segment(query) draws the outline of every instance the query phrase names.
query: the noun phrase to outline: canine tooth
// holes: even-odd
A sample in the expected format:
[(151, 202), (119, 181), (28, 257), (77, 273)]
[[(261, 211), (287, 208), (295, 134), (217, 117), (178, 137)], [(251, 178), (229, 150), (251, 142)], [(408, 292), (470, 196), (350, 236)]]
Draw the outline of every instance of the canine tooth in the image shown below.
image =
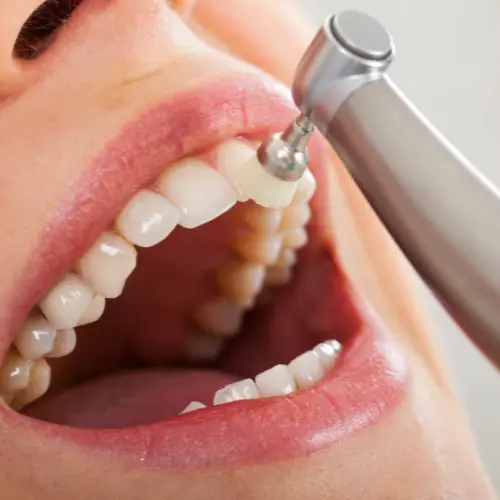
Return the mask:
[(35, 315), (29, 316), (18, 331), (15, 338), (14, 343), (21, 355), (25, 358), (33, 360), (41, 358), (52, 351), (56, 334), (56, 329), (52, 327), (46, 319), (40, 313)]
[(242, 220), (251, 228), (260, 233), (267, 232), (272, 233), (278, 230), (281, 223), (282, 215), (282, 211), (280, 210), (265, 208), (255, 204), (253, 202), (244, 206), (241, 215)]
[(291, 280), (293, 276), (292, 268), (288, 267), (283, 267), (271, 266), (266, 271), (265, 285), (270, 286), (282, 286), (288, 284)]
[(309, 201), (315, 193), (317, 184), (315, 179), (313, 175), (309, 169), (307, 169), (304, 174), (298, 182), (297, 189), (293, 199), (293, 204), (300, 203), (305, 203)]
[(105, 307), (105, 298), (97, 294), (84, 312), (78, 321), (77, 326), (81, 326), (95, 322), (100, 319), (104, 311)]
[(262, 397), (268, 397), (285, 395), (296, 391), (297, 389), (293, 376), (289, 369), (286, 365), (277, 365), (263, 372), (256, 376), (255, 381), (258, 389)]
[(92, 301), (94, 293), (89, 286), (79, 278), (73, 274), (67, 274), (60, 282), (56, 284), (48, 294), (39, 302), (39, 306), (44, 315), (52, 326), (57, 329), (73, 328), (77, 325), (80, 318)]
[(186, 361), (195, 362), (211, 362), (217, 359), (224, 346), (224, 339), (222, 338), (211, 335), (193, 334), (187, 338), (184, 347), (184, 356)]
[(77, 340), (76, 333), (74, 329), (67, 329), (63, 330), (57, 330), (53, 350), (46, 357), (52, 358), (56, 358), (65, 356), (71, 353), (75, 349)]
[(267, 208), (278, 209), (289, 206), (291, 203), (297, 188), (298, 181), (284, 181), (277, 178), (267, 172), (259, 162), (255, 154), (251, 159), (235, 168), (233, 174), (234, 182), (237, 182), (244, 194), (260, 205)]
[(259, 398), (260, 394), (256, 385), (250, 378), (245, 380), (236, 382), (228, 385), (216, 392), (214, 396), (213, 404), (218, 405), (240, 400), (253, 399)]
[(312, 351), (307, 351), (302, 354), (289, 363), (289, 368), (296, 382), (299, 389), (309, 388), (324, 377), (325, 372), (321, 363), (317, 355)]
[(237, 194), (226, 179), (214, 169), (205, 163), (197, 160), (184, 160), (170, 167), (161, 177), (159, 181), (159, 191), (167, 198), (181, 211), (180, 225), (186, 228), (195, 228), (216, 218), (234, 206), (237, 201)]
[(77, 270), (85, 281), (99, 294), (106, 298), (117, 298), (122, 292), (126, 281), (136, 266), (137, 254), (135, 248), (119, 235), (108, 232), (104, 232), (77, 265)]
[(281, 249), (281, 235), (271, 234), (262, 235), (249, 233), (236, 239), (232, 244), (233, 249), (244, 259), (266, 265), (272, 265), (277, 259)]
[(317, 345), (313, 350), (325, 370), (329, 370), (332, 366), (342, 347), (338, 341), (334, 340), (329, 340), (331, 341), (324, 342)]
[(243, 164), (255, 155), (255, 149), (243, 142), (238, 140), (229, 140), (220, 146), (217, 151), (217, 168), (231, 184), (237, 193), (238, 197), (238, 201), (242, 202), (250, 199), (243, 192), (238, 181), (238, 171), (242, 163)]
[(31, 369), (28, 387), (16, 394), (11, 404), (12, 408), (16, 410), (20, 410), (25, 406), (36, 400), (45, 394), (50, 386), (51, 374), (51, 369), (48, 363), (43, 358), (34, 363)]
[(241, 326), (244, 310), (233, 302), (227, 299), (219, 297), (208, 301), (200, 305), (193, 313), (194, 319), (200, 328), (209, 333), (222, 337), (232, 337), (238, 332)]
[(194, 401), (190, 403), (189, 403), (186, 408), (182, 411), (181, 410), (180, 414), (188, 413), (197, 410), (206, 408), (207, 407), (203, 404), (199, 402)]
[(296, 227), (298, 228), (289, 229), (283, 233), (283, 247), (293, 249), (295, 250), (304, 247), (308, 241), (308, 237), (306, 229), (303, 227)]
[(151, 247), (162, 241), (170, 234), (180, 221), (181, 214), (178, 208), (176, 207), (164, 197), (149, 190), (141, 190), (129, 201), (116, 220), (116, 226), (119, 233), (132, 243), (141, 247)]
[(283, 211), (282, 219), (280, 229), (285, 230), (301, 227), (307, 224), (310, 219), (311, 215), (311, 209), (307, 203), (298, 203), (289, 207)]
[(23, 358), (16, 350), (10, 349), (5, 358), (0, 371), (0, 391), (4, 394), (11, 394), (24, 389), (29, 385), (30, 373), (33, 361)]
[(290, 268), (294, 266), (297, 261), (297, 257), (295, 251), (289, 248), (282, 248), (277, 260), (274, 265), (276, 267), (286, 268)]
[(216, 271), (216, 279), (222, 294), (243, 307), (251, 307), (257, 295), (262, 289), (265, 277), (265, 267), (261, 264), (235, 260), (226, 263)]

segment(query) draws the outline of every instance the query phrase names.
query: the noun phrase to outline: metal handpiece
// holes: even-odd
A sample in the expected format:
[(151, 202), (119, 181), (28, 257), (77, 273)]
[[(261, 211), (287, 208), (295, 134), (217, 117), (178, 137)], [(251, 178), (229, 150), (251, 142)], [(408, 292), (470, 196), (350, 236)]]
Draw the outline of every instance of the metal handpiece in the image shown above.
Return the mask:
[(294, 99), (302, 114), (308, 117), (333, 146), (380, 218), (411, 263), (462, 328), (491, 361), (500, 367), (500, 193), (472, 167), (469, 163), (411, 104), (384, 73), (395, 53), (390, 36), (376, 20), (360, 12), (348, 11), (327, 20), (304, 56), (297, 72), (293, 90)]

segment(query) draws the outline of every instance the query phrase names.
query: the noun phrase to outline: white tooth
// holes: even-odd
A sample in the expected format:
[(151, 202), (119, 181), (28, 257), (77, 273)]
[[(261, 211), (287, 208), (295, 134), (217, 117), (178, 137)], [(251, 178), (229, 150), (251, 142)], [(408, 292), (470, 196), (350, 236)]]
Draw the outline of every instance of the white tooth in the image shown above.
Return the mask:
[(312, 351), (307, 351), (302, 354), (289, 363), (289, 368), (296, 382), (299, 389), (309, 388), (324, 377), (325, 372), (321, 363), (317, 355)]
[(29, 385), (30, 373), (32, 365), (32, 361), (26, 359), (19, 355), (17, 351), (10, 349), (7, 354), (0, 370), (0, 392), (3, 394), (12, 394), (24, 389)]
[(240, 165), (234, 171), (234, 176), (243, 193), (260, 205), (267, 208), (280, 209), (289, 206), (291, 203), (297, 188), (298, 181), (284, 181), (277, 178), (267, 172), (259, 162), (255, 154), (250, 160)]
[(214, 298), (200, 305), (193, 313), (194, 319), (200, 328), (209, 333), (222, 337), (231, 337), (237, 334), (241, 326), (244, 312), (241, 307), (229, 300), (224, 298)]
[(126, 281), (136, 266), (137, 254), (136, 249), (120, 236), (116, 234), (108, 232), (104, 232), (77, 265), (77, 269), (85, 281), (99, 294), (106, 298), (117, 298), (122, 292)]
[(278, 230), (282, 217), (282, 211), (278, 210), (265, 208), (255, 204), (253, 202), (246, 205), (242, 206), (241, 217), (244, 222), (251, 228), (260, 233), (272, 233)]
[(232, 244), (233, 249), (244, 259), (266, 265), (272, 265), (277, 259), (281, 249), (281, 235), (269, 234), (262, 235), (249, 233), (236, 239)]
[(121, 212), (116, 221), (116, 226), (119, 233), (132, 243), (141, 247), (150, 247), (155, 245), (164, 240), (173, 230), (179, 222), (181, 215), (179, 209), (164, 197), (149, 190), (144, 190), (137, 193), (129, 202)]
[(41, 358), (53, 350), (56, 331), (41, 314), (35, 314), (28, 317), (17, 333), (15, 338), (14, 343), (21, 355), (25, 358), (33, 360)]
[(18, 411), (30, 403), (36, 400), (45, 394), (50, 386), (51, 374), (51, 369), (48, 363), (43, 358), (34, 363), (31, 369), (28, 387), (17, 394), (12, 401), (11, 405), (14, 410)]
[(199, 402), (193, 401), (181, 412), (179, 413), (181, 414), (188, 413), (197, 410), (206, 408), (207, 407), (203, 404)]
[(289, 369), (286, 365), (277, 365), (263, 372), (256, 376), (255, 381), (261, 397), (268, 397), (285, 395), (296, 391), (296, 385), (293, 377)]
[(68, 274), (57, 284), (52, 289), (39, 303), (39, 306), (44, 315), (52, 326), (57, 329), (61, 329), (72, 328), (76, 326), (81, 316), (91, 303), (94, 295), (92, 290), (86, 283), (76, 276), (72, 274)]
[(242, 164), (243, 164), (255, 155), (255, 149), (242, 141), (234, 140), (229, 140), (220, 146), (217, 151), (217, 168), (231, 184), (237, 193), (239, 202), (246, 201), (249, 199), (243, 192), (239, 184), (238, 177), (238, 172)]
[(308, 241), (308, 237), (306, 229), (303, 227), (296, 228), (290, 229), (283, 233), (283, 237), (282, 242), (284, 248), (295, 249), (293, 250), (299, 249), (305, 246)]
[(282, 267), (272, 266), (266, 270), (265, 285), (270, 286), (282, 286), (288, 284), (291, 280), (293, 276), (292, 268), (288, 267)]
[(280, 227), (281, 230), (285, 230), (290, 229), (301, 227), (307, 224), (310, 219), (311, 215), (311, 209), (307, 203), (298, 203), (289, 207), (283, 211), (282, 219)]
[(195, 334), (191, 334), (186, 340), (184, 347), (184, 356), (186, 361), (203, 363), (204, 362), (211, 362), (216, 360), (224, 346), (224, 339), (222, 338), (211, 335)]
[(319, 344), (313, 350), (325, 370), (329, 370), (332, 366), (342, 347), (338, 341), (334, 340), (330, 340)]
[(161, 177), (159, 181), (159, 191), (175, 205), (181, 212), (180, 225), (186, 228), (195, 228), (216, 218), (234, 206), (237, 201), (237, 194), (226, 179), (214, 169), (204, 162), (192, 159), (182, 161), (170, 167)]
[(307, 203), (311, 199), (314, 194), (316, 190), (316, 180), (308, 168), (304, 174), (298, 182), (297, 189), (293, 199), (293, 204), (300, 203)]
[(218, 405), (240, 400), (255, 399), (259, 398), (260, 394), (256, 385), (250, 378), (245, 380), (236, 382), (228, 385), (216, 392), (214, 396), (213, 404)]
[(53, 350), (46, 357), (52, 358), (56, 358), (65, 356), (71, 353), (75, 349), (77, 340), (76, 333), (74, 329), (67, 329), (63, 330), (58, 330), (56, 334), (54, 346)]
[(295, 265), (297, 261), (297, 257), (295, 252), (291, 249), (287, 248), (283, 248), (280, 253), (276, 262), (273, 266), (284, 268), (290, 268)]
[(88, 324), (93, 323), (100, 319), (104, 311), (105, 307), (105, 298), (99, 295), (95, 295), (91, 303), (81, 316), (76, 326), (80, 326)]

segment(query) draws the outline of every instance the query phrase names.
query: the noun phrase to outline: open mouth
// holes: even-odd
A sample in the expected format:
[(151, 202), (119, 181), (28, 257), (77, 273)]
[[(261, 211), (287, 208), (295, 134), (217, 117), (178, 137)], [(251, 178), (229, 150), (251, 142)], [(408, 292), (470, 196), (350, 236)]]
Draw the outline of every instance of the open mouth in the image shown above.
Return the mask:
[[(255, 141), (271, 130), (256, 131), (244, 110), (246, 126), (222, 140), (209, 141), (202, 148), (196, 143), (187, 156), (178, 146), (176, 160), (162, 165), (158, 158), (151, 165), (148, 180), (139, 172), (128, 188), (133, 194), (100, 224), (104, 227), (60, 274), (57, 281), (46, 280), (22, 324), (11, 334), (0, 374), (0, 392), (5, 404), (0, 410), (2, 418), (36, 422), (40, 432), (106, 451), (130, 452), (143, 463), (145, 455), (172, 465), (198, 465), (230, 460), (256, 460), (311, 452), (386, 415), (399, 401), (406, 385), (406, 369), (399, 348), (355, 297), (335, 257), (328, 201), (327, 166), (316, 143), (310, 170), (301, 180), (291, 204), (282, 210), (267, 209), (248, 201), (238, 182), (241, 166), (255, 154)], [(210, 120), (203, 120), (207, 137), (222, 120), (210, 110)], [(281, 99), (259, 90), (261, 106), (270, 106)], [(234, 86), (248, 97), (253, 84), (239, 81)], [(193, 95), (185, 96), (184, 112), (193, 108)], [(205, 101), (214, 96), (204, 88)], [(241, 108), (241, 99), (231, 105)]]

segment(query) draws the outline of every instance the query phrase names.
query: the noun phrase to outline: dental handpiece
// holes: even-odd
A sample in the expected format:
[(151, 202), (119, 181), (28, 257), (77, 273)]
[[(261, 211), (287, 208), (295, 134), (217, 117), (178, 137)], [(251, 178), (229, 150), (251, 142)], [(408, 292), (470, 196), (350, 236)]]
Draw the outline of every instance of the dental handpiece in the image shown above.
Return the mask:
[(289, 133), (271, 139), (259, 149), (259, 159), (264, 170), (283, 181), (294, 181), (303, 174), (303, 163), (281, 161), (290, 157), (290, 151), (303, 150), (314, 126), (329, 141), (387, 229), (413, 266), (462, 329), (483, 353), (500, 369), (500, 193), (430, 124), (393, 83), (386, 72), (394, 57), (394, 46), (390, 35), (374, 18), (357, 11), (345, 11), (326, 20), (307, 50), (298, 67), (292, 89), (295, 102), (302, 114), (289, 128)]

